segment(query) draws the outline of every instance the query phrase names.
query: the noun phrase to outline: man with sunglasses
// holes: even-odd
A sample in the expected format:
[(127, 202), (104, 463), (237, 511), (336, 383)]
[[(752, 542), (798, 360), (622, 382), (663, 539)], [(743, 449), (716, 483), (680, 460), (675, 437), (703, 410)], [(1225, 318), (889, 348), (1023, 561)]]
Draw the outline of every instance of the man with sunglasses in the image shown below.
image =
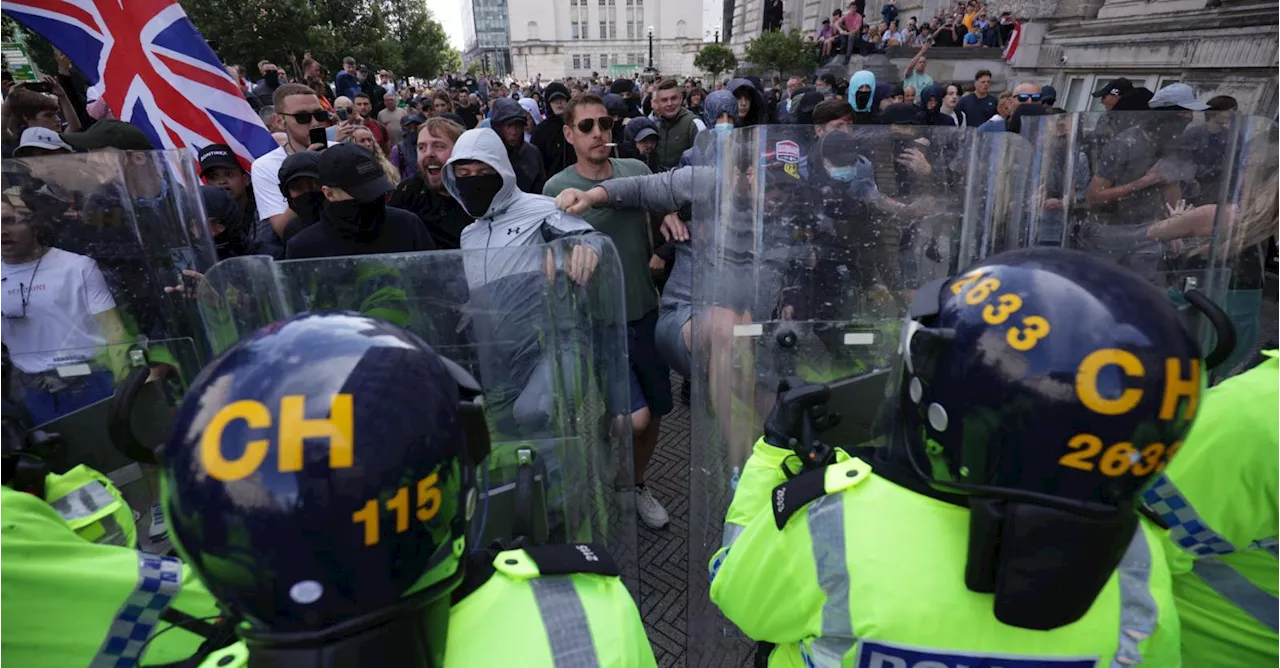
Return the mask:
[[(644, 472), (656, 445), (661, 416), (671, 411), (672, 405), (668, 367), (658, 354), (655, 335), (658, 316), (658, 298), (649, 269), (650, 251), (647, 213), (637, 209), (592, 208), (581, 216), (597, 230), (609, 236), (617, 249), (623, 272), (630, 367), (630, 412), (633, 430), (637, 492), (636, 504), (640, 519), (651, 529), (661, 529), (670, 522), (669, 514), (644, 485)], [(542, 194), (555, 197), (568, 188), (586, 191), (609, 179), (648, 175), (651, 170), (640, 160), (611, 158), (612, 131), (617, 121), (609, 113), (602, 98), (588, 93), (570, 101), (564, 112), (565, 137), (573, 146), (578, 161), (547, 180)]]
[(1040, 85), (1032, 81), (1021, 82), (1007, 97), (1002, 94), (997, 105), (997, 114), (978, 127), (978, 132), (1004, 132), (1008, 130), (1008, 120), (1022, 103), (1032, 103), (1039, 104), (1041, 99), (1041, 89)]
[(279, 179), (279, 170), (287, 156), (296, 152), (309, 150), (318, 151), (327, 147), (325, 143), (311, 143), (310, 134), (312, 128), (323, 128), (330, 118), (329, 113), (323, 109), (319, 98), (309, 86), (298, 84), (284, 84), (275, 90), (273, 100), (277, 122), (286, 135), (286, 140), (279, 148), (256, 159), (252, 166), (252, 185), (260, 219), (268, 221), (277, 235), (283, 238), (285, 229), (291, 219), (295, 217), (281, 193)]

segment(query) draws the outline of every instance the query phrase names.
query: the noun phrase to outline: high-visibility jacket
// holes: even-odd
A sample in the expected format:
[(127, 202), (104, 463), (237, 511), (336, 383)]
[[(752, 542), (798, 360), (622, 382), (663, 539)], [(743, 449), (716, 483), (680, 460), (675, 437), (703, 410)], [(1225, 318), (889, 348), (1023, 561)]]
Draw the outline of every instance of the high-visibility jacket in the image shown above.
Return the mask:
[(1278, 498), (1280, 494), (1280, 427), (1276, 411), (1280, 400), (1280, 364), (1274, 351), (1267, 351), (1264, 363), (1207, 391), (1189, 435), (1161, 478), (1146, 492), (1145, 501), (1170, 526), (1168, 556), (1182, 629), (1183, 664), (1199, 667), (1276, 666), (1280, 661), (1277, 594), (1280, 564), (1277, 555)]
[[(585, 667), (647, 668), (657, 666), (636, 605), (608, 556), (597, 544), (555, 545), (499, 552), (492, 562), (493, 573), (451, 608), (445, 659), (445, 667), (517, 666), (530, 668)], [(242, 642), (209, 656), (201, 668), (241, 668), (248, 665), (248, 652)]]
[[(990, 659), (987, 665), (1076, 667), (1122, 665), (1178, 666), (1179, 634), (1169, 575), (1157, 531), (1144, 524), (1136, 531), (1124, 558), (1087, 613), (1077, 622), (1047, 632), (1008, 626), (995, 619), (992, 595), (972, 592), (964, 586), (970, 510), (913, 492), (873, 473), (870, 464), (852, 457), (786, 483), (787, 490), (816, 489), (813, 500), (785, 498), (780, 503), (792, 511), (781, 531), (775, 521), (776, 502), (756, 511), (731, 545), (722, 548), (712, 560), (711, 599), (750, 639), (777, 644), (769, 658), (770, 666), (962, 666)], [(747, 499), (758, 506), (758, 492)]]
[(51, 501), (0, 486), (0, 654), (6, 664), (28, 668), (85, 666), (149, 665), (177, 662), (193, 656), (205, 638), (180, 628), (158, 634), (170, 625), (160, 617), (170, 606), (194, 618), (219, 614), (214, 599), (183, 563), (175, 558), (144, 553), (114, 542), (134, 535), (132, 513), (106, 477), (79, 466), (64, 476), (49, 476), (46, 484)]

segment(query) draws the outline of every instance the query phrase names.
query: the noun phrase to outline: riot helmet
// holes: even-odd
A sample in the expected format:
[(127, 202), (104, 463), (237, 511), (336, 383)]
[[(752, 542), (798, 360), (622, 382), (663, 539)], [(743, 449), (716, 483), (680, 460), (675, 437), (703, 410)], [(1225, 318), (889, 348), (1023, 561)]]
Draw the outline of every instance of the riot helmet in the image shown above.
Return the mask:
[(252, 656), (267, 665), (436, 665), (443, 659), (450, 593), (462, 579), (466, 525), (475, 503), (474, 463), (487, 454), (488, 438), (474, 379), (410, 332), (376, 319), (349, 313), (305, 314), (265, 327), (228, 349), (201, 372), (184, 398), (163, 453), (162, 498), (176, 548), (236, 622)]
[(891, 458), (906, 459), (917, 477), (933, 489), (967, 500), (972, 513), (966, 583), (972, 591), (995, 594), (995, 617), (1010, 625), (1047, 630), (1074, 622), (1085, 613), (1133, 544), (1145, 540), (1138, 526), (1140, 493), (1177, 452), (1195, 414), (1201, 389), (1201, 353), (1169, 297), (1135, 274), (1103, 259), (1075, 251), (1044, 248), (996, 254), (964, 273), (920, 288), (905, 322), (888, 402), (895, 407), (889, 445)]

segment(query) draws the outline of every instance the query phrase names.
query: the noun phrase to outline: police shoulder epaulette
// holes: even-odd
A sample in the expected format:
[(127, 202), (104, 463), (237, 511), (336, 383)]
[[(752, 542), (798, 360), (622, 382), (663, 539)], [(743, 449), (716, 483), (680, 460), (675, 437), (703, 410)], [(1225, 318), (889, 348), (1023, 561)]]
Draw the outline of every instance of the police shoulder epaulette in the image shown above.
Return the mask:
[(602, 545), (591, 543), (576, 543), (572, 544), (544, 545), (499, 553), (492, 563), (497, 570), (511, 577), (526, 579), (541, 576), (579, 574), (594, 574), (610, 576), (620, 576), (620, 570)]
[(772, 504), (776, 524), (779, 530), (783, 529), (791, 516), (804, 506), (825, 495), (841, 492), (858, 484), (870, 477), (871, 466), (859, 458), (852, 458), (821, 468), (807, 471), (773, 489)]

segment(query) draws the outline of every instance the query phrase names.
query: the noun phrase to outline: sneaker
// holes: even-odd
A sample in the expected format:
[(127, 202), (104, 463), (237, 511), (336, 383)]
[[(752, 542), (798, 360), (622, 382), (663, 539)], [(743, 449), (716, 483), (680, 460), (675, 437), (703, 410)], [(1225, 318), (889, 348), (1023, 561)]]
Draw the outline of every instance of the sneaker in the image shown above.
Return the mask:
[(151, 522), (148, 534), (149, 538), (154, 541), (164, 538), (167, 534), (167, 525), (160, 503), (154, 503), (151, 509)]
[(661, 529), (666, 527), (670, 521), (668, 513), (647, 488), (640, 484), (636, 492), (636, 505), (639, 517), (646, 526), (652, 529)]

